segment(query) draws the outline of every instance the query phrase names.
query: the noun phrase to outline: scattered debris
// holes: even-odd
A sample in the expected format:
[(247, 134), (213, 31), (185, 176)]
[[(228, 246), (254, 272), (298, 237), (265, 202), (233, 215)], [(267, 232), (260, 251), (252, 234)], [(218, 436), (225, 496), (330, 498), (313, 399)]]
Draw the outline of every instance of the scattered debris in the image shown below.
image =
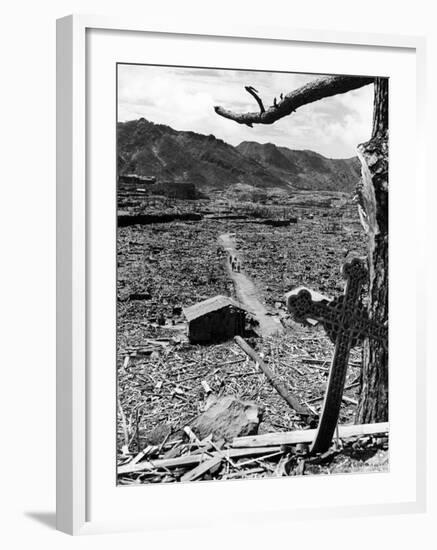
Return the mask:
[(307, 417), (312, 415), (308, 410), (308, 409), (301, 405), (296, 398), (291, 395), (267, 365), (263, 361), (259, 355), (247, 344), (243, 338), (236, 336), (235, 340), (245, 353), (254, 360), (256, 364), (266, 376), (270, 383), (281, 396), (289, 405), (293, 409), (299, 414)]
[(335, 447), (320, 455), (310, 457), (308, 444), (314, 435), (314, 430), (309, 430), (297, 432), (265, 434), (261, 436), (235, 438), (231, 448), (220, 448), (210, 441), (212, 449), (207, 444), (209, 440), (201, 440), (191, 429), (187, 430), (190, 437), (190, 443), (179, 446), (180, 456), (161, 458), (149, 458), (154, 449), (149, 447), (128, 462), (118, 466), (118, 474), (121, 484), (128, 484), (139, 477), (143, 480), (147, 478), (149, 482), (186, 482), (201, 479), (210, 479), (212, 475), (217, 479), (232, 479), (250, 476), (263, 477), (290, 475), (302, 475), (314, 473), (314, 469), (325, 469), (326, 473), (339, 471), (340, 464), (346, 461), (349, 469), (375, 467), (382, 471), (388, 465), (388, 451), (377, 447), (377, 442), (381, 443), (381, 438), (375, 439), (376, 434), (388, 433), (388, 422), (379, 424), (355, 426), (341, 426), (339, 432), (343, 442), (344, 457)]
[[(359, 254), (365, 249), (356, 209), (347, 201), (338, 209), (331, 208), (329, 197), (296, 191), (295, 195), (261, 206), (248, 201), (230, 202), (222, 196), (192, 201), (139, 195), (131, 208), (124, 197), (127, 214), (158, 216), (145, 228), (138, 225), (119, 226), (117, 250), (118, 273), (117, 290), (117, 319), (118, 333), (117, 356), (119, 398), (117, 443), (120, 484), (174, 482), (189, 479), (239, 479), (301, 474), (383, 470), (388, 464), (374, 464), (371, 459), (377, 451), (387, 451), (388, 441), (385, 434), (353, 437), (342, 441), (342, 452), (331, 448), (324, 458), (308, 456), (308, 443), (268, 445), (261, 454), (231, 455), (234, 450), (256, 451), (261, 447), (229, 447), (238, 435), (214, 438), (211, 431), (197, 429), (196, 421), (211, 410), (218, 399), (231, 398), (243, 403), (249, 402), (257, 411), (253, 437), (311, 430), (314, 426), (309, 417), (297, 413), (277, 391), (261, 369), (253, 363), (234, 341), (202, 346), (190, 344), (186, 336), (186, 325), (181, 304), (188, 307), (217, 295), (236, 297), (234, 285), (229, 277), (226, 251), (216, 243), (220, 234), (233, 232), (243, 272), (254, 281), (262, 293), (258, 298), (284, 329), (283, 333), (260, 338), (247, 339), (247, 343), (273, 375), (313, 418), (318, 416), (327, 380), (327, 369), (332, 357), (332, 344), (319, 327), (300, 327), (289, 318), (283, 298), (285, 290), (301, 285), (316, 287), (326, 295), (336, 295), (344, 288), (338, 268), (342, 248), (353, 249)], [(340, 418), (341, 425), (353, 422), (359, 390), (356, 367), (361, 366), (361, 348), (352, 351)], [(294, 217), (300, 221), (284, 227), (259, 223), (266, 219), (280, 220)], [(335, 235), (323, 231), (334, 215), (342, 215)], [(162, 218), (162, 214), (174, 216), (172, 221)]]
[(147, 434), (145, 438), (145, 442), (149, 445), (159, 445), (169, 437), (171, 433), (171, 426), (166, 422), (162, 422), (156, 426)]

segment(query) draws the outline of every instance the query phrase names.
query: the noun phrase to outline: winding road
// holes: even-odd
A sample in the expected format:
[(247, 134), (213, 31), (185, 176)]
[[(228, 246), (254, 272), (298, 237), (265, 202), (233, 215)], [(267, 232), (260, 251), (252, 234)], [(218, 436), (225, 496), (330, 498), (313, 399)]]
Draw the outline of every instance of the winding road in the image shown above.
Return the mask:
[[(254, 315), (259, 324), (259, 330), (262, 336), (270, 336), (283, 330), (282, 325), (277, 317), (268, 314), (267, 310), (258, 297), (259, 294), (253, 281), (242, 272), (233, 272), (227, 256), (226, 261), (226, 266), (229, 276), (234, 282), (237, 297), (243, 306)], [(225, 233), (219, 236), (219, 242), (224, 249), (229, 255), (238, 257), (233, 233)]]

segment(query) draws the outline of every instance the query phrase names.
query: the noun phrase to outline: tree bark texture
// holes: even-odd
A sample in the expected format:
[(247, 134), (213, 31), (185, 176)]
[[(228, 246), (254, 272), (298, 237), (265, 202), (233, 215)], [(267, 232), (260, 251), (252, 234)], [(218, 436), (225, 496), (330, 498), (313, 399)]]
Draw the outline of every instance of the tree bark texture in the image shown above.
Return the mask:
[[(369, 142), (358, 145), (358, 153), (362, 166), (362, 179), (358, 191), (364, 224), (368, 237), (369, 275), (369, 317), (378, 324), (386, 324), (388, 319), (388, 79), (376, 78), (375, 83), (374, 116), (372, 137)], [(382, 422), (388, 420), (388, 348), (376, 340), (365, 339), (363, 349), (362, 388), (358, 409), (357, 418), (358, 423)]]

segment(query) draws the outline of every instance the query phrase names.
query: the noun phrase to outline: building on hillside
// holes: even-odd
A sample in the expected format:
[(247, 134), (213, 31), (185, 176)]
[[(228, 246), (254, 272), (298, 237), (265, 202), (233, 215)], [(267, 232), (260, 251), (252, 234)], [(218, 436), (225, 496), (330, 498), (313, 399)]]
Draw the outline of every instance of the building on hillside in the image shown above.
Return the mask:
[(184, 314), (187, 320), (188, 332), (188, 337), (191, 343), (196, 344), (204, 344), (229, 340), (236, 335), (245, 335), (245, 328), (247, 311), (231, 298), (220, 295), (214, 297), (198, 303), (192, 306), (183, 308)]
[(119, 179), (120, 183), (137, 184), (144, 184), (148, 185), (155, 184), (156, 182), (156, 177), (152, 176), (144, 176), (136, 174), (121, 174), (120, 176), (119, 174)]

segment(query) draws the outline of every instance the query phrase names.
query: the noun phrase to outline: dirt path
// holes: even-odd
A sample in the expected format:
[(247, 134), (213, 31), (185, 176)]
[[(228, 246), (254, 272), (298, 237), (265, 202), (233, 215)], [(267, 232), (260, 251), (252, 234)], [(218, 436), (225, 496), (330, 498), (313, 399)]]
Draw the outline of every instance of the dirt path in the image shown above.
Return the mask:
[[(234, 282), (237, 296), (242, 305), (254, 314), (259, 324), (259, 328), (262, 336), (268, 336), (278, 332), (282, 331), (282, 326), (278, 318), (268, 314), (267, 310), (258, 298), (259, 294), (254, 284), (249, 277), (245, 275), (243, 271), (239, 272), (233, 272), (229, 261), (229, 257), (226, 257), (226, 264), (229, 276)], [(228, 255), (238, 256), (233, 235), (232, 233), (226, 233), (219, 236), (219, 242), (228, 253)]]

